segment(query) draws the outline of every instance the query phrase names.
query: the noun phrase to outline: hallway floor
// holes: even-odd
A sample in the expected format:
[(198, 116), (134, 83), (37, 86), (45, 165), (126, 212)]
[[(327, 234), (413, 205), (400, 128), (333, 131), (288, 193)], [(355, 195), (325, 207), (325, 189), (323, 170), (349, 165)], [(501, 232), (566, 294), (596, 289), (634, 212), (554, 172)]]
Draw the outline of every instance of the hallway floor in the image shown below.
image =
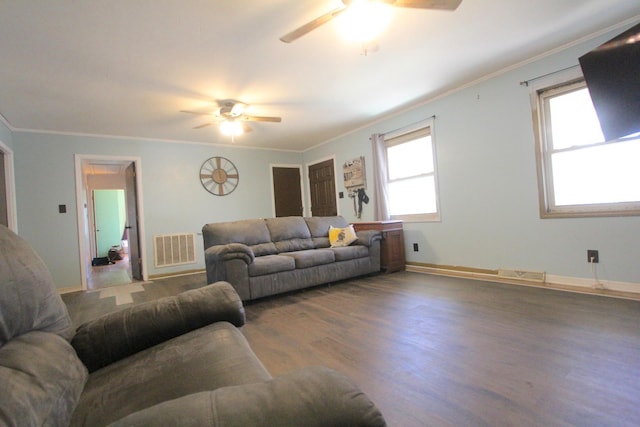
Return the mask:
[(88, 278), (87, 285), (88, 290), (94, 290), (109, 287), (124, 285), (133, 283), (138, 281), (132, 279), (131, 267), (128, 254), (124, 253), (123, 252), (121, 260), (117, 260), (115, 264), (100, 266), (92, 266), (91, 271)]

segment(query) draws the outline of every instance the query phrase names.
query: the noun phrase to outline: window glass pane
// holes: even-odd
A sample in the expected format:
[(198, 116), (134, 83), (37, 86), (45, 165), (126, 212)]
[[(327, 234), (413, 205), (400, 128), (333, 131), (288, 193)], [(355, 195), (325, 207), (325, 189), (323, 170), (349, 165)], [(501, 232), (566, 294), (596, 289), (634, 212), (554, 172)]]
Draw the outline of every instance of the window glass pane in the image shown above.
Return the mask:
[(425, 213), (437, 213), (436, 198), (435, 180), (434, 176), (423, 176), (389, 183), (390, 210), (392, 215), (401, 215)]
[(554, 186), (555, 204), (559, 206), (604, 203), (632, 202), (640, 200), (640, 168), (637, 163), (640, 158), (640, 139), (592, 147), (574, 151), (552, 154), (552, 163)]
[(387, 148), (387, 156), (389, 175), (389, 179), (392, 180), (434, 172), (433, 151), (432, 149), (431, 136), (426, 136), (411, 141), (396, 145)]
[(604, 141), (604, 137), (602, 133), (598, 119), (589, 94), (588, 90), (585, 88), (550, 98), (549, 102), (553, 148), (557, 150), (574, 146), (580, 146), (589, 145)]

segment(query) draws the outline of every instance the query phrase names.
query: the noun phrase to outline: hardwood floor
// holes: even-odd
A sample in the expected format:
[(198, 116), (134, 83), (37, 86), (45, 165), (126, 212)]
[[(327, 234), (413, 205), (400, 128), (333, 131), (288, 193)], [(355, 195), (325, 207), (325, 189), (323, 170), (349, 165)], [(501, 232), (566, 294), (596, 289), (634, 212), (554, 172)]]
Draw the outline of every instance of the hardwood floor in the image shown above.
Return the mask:
[(640, 425), (640, 303), (531, 288), (405, 273), (351, 281), (347, 283), (258, 302), (247, 306), (248, 322), (243, 331), (257, 355), (274, 375), (311, 364), (323, 364), (348, 374), (379, 406), (391, 426), (527, 425), (534, 426)]
[[(274, 376), (308, 365), (324, 365), (345, 373), (378, 405), (390, 426), (640, 426), (640, 302), (520, 286), (403, 272), (368, 277), (261, 300), (246, 304), (247, 323), (242, 330), (254, 351)], [(133, 295), (138, 301), (147, 297), (142, 292)]]

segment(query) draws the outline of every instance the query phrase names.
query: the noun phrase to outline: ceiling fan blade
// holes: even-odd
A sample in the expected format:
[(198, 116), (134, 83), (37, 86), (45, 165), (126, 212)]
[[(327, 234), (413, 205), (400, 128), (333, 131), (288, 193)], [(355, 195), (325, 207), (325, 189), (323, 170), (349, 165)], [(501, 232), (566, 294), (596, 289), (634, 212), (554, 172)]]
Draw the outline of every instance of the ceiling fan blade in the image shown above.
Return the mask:
[(214, 123), (208, 122), (210, 123), (206, 123), (195, 127), (192, 129), (198, 129), (206, 127), (211, 125)]
[(267, 122), (278, 122), (278, 123), (282, 121), (281, 117), (277, 117), (257, 116), (253, 116), (243, 115), (242, 118), (245, 121)]
[(346, 6), (341, 6), (323, 15), (292, 31), (279, 38), (282, 42), (289, 43), (299, 38), (324, 24), (331, 20), (337, 16), (341, 13), (346, 10)]
[(393, 4), (393, 6), (398, 7), (428, 9), (455, 10), (463, 0), (396, 0)]
[(199, 112), (184, 110), (180, 110), (180, 112), (185, 113), (199, 115), (210, 115), (213, 113), (209, 112)]

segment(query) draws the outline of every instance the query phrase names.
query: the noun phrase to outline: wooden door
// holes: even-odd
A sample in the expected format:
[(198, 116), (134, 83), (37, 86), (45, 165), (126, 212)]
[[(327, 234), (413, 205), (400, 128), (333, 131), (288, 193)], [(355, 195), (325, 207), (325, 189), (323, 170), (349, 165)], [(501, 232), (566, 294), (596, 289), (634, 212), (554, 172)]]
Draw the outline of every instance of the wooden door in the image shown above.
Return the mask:
[(275, 217), (292, 216), (303, 216), (303, 210), (300, 168), (294, 167), (272, 167), (275, 213)]
[(0, 224), (4, 225), (9, 227), (8, 214), (7, 187), (7, 183), (4, 160), (5, 156), (1, 150), (0, 152)]
[(337, 206), (335, 186), (335, 175), (333, 159), (312, 165), (308, 167), (311, 204), (311, 212), (312, 216), (333, 216), (337, 215)]
[(140, 252), (138, 224), (137, 197), (136, 178), (135, 165), (133, 162), (125, 170), (126, 218), (126, 231), (129, 248), (129, 257), (131, 268), (132, 278), (136, 280), (143, 280)]

